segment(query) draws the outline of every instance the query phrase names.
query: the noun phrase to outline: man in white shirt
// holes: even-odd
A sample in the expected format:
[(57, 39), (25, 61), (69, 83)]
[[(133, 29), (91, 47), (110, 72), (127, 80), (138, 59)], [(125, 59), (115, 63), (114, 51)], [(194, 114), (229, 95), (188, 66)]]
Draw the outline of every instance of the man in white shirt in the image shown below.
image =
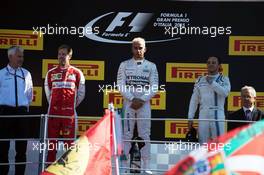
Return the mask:
[[(7, 66), (0, 70), (0, 115), (27, 115), (29, 112), (29, 106), (32, 101), (33, 95), (33, 86), (32, 79), (31, 75), (29, 71), (21, 67), (23, 63), (24, 59), (23, 48), (17, 46), (13, 46), (8, 49), (8, 56), (9, 62)], [(29, 131), (28, 132), (29, 124), (29, 118), (20, 117), (12, 118), (5, 118), (4, 116), (0, 116), (0, 139), (19, 138), (24, 138), (28, 137)], [(26, 162), (26, 155), (27, 141), (16, 141), (16, 162)], [(10, 141), (0, 141), (0, 163), (8, 163), (8, 153), (10, 145)], [(25, 170), (25, 164), (20, 165), (16, 165), (16, 175), (23, 175)], [(7, 175), (9, 170), (9, 165), (4, 165), (0, 167), (0, 174)]]

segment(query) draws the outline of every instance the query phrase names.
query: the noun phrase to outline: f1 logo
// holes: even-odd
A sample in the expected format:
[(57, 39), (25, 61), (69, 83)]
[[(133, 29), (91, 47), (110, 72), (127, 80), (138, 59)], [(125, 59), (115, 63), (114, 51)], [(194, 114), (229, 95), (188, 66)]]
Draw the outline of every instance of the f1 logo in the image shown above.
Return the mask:
[[(131, 22), (130, 21), (129, 27), (132, 27), (129, 32), (141, 32), (145, 26), (152, 16), (154, 14), (150, 13), (137, 13), (136, 15)], [(124, 18), (126, 18), (133, 14), (131, 13), (133, 12), (119, 12), (108, 27), (107, 27), (106, 31), (109, 32), (113, 32), (116, 27), (122, 27), (125, 22)]]

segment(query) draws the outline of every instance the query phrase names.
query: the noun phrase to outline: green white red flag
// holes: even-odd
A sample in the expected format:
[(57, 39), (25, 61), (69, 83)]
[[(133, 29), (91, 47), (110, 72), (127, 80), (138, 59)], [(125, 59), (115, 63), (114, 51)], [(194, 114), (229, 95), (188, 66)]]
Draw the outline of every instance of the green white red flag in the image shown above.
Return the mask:
[(182, 160), (178, 163), (164, 175), (264, 175), (264, 120), (262, 120), (250, 125), (233, 130), (204, 145), (204, 146), (191, 152), (186, 158)]

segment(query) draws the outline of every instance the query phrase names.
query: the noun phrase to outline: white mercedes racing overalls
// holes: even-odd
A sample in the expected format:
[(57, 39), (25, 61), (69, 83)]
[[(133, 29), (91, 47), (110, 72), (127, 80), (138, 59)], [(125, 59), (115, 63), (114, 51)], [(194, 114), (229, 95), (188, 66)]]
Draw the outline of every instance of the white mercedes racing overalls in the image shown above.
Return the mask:
[[(121, 63), (118, 71), (117, 82), (118, 88), (124, 99), (123, 108), (125, 118), (144, 118), (151, 119), (151, 112), (150, 99), (155, 95), (158, 90), (158, 74), (157, 69), (155, 64), (145, 59), (137, 61), (132, 58)], [(151, 121), (149, 120), (136, 120), (137, 124), (138, 131), (138, 135), (144, 140), (149, 141), (150, 137)], [(124, 140), (132, 140), (133, 134), (135, 124), (135, 120), (125, 120), (124, 125)], [(145, 141), (145, 146), (141, 150), (141, 156), (143, 160), (150, 160), (150, 143)], [(139, 98), (146, 102), (143, 106), (137, 110), (130, 108), (131, 103), (133, 98)], [(128, 156), (131, 146), (131, 142), (125, 142), (124, 151), (125, 155)]]

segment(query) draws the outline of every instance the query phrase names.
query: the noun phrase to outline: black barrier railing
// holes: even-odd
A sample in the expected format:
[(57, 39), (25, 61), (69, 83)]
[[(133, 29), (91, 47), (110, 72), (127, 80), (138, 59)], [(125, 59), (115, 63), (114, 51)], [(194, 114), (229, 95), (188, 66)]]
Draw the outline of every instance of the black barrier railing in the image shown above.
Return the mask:
[[(72, 117), (66, 116), (50, 115), (44, 114), (40, 114), (42, 115), (1, 115), (1, 118), (40, 118), (40, 123), (39, 138), (10, 138), (0, 139), (0, 143), (2, 141), (39, 141), (41, 145), (42, 144), (46, 144), (46, 142), (50, 140), (63, 141), (71, 140), (72, 141), (76, 140), (76, 137), (72, 138), (48, 138), (47, 136), (48, 124), (48, 118), (53, 118), (72, 119)], [(196, 119), (176, 118), (123, 118), (120, 120), (143, 120), (160, 121), (164, 121), (168, 120), (173, 121), (194, 121), (223, 122), (228, 122), (251, 123), (255, 123), (256, 121), (235, 120), (213, 119)], [(39, 162), (20, 162), (10, 163), (8, 162), (4, 163), (0, 163), (0, 166), (5, 165), (11, 165), (32, 164), (39, 164), (38, 173), (39, 174), (44, 171), (46, 165), (52, 164), (54, 162), (47, 162), (45, 161), (46, 155), (46, 149), (45, 149), (39, 153)], [(145, 142), (161, 144), (171, 143), (178, 144), (188, 144), (191, 142), (187, 142), (181, 141), (182, 142), (175, 141), (171, 141), (149, 140), (150, 141), (142, 140), (122, 140), (125, 142)], [(157, 173), (161, 172), (165, 172), (168, 170), (152, 169), (147, 169)], [(120, 169), (135, 170), (139, 170), (139, 169), (131, 168), (127, 167), (119, 167)], [(87, 119), (87, 117), (76, 117), (79, 119)], [(100, 117), (91, 117), (94, 119), (100, 119)], [(77, 120), (75, 126), (75, 132), (77, 128), (76, 129)], [(144, 169), (140, 169), (141, 171), (144, 171)], [(113, 168), (117, 168), (114, 165)], [(124, 174), (126, 173), (122, 173), (120, 174)]]
[[(68, 140), (72, 140), (72, 141), (76, 140), (76, 136), (75, 138), (47, 138), (48, 118), (55, 118), (72, 119), (72, 117), (64, 116), (53, 116), (45, 114), (40, 114), (42, 115), (1, 115), (1, 118), (40, 118), (40, 125), (39, 134), (39, 138), (8, 138), (0, 139), (0, 143), (2, 141), (39, 141), (39, 144), (41, 144), (45, 145), (47, 141), (52, 140), (63, 141)], [(39, 152), (39, 161), (37, 162), (19, 162), (11, 163), (13, 162), (0, 163), (0, 166), (5, 165), (14, 165), (35, 164), (39, 164), (39, 167), (37, 171), (39, 175), (44, 169), (46, 164), (50, 164), (53, 162), (47, 162), (45, 161), (46, 155), (46, 149), (43, 149), (43, 151)], [(76, 124), (75, 126), (75, 132), (76, 130)], [(85, 119), (85, 117), (82, 118)]]

